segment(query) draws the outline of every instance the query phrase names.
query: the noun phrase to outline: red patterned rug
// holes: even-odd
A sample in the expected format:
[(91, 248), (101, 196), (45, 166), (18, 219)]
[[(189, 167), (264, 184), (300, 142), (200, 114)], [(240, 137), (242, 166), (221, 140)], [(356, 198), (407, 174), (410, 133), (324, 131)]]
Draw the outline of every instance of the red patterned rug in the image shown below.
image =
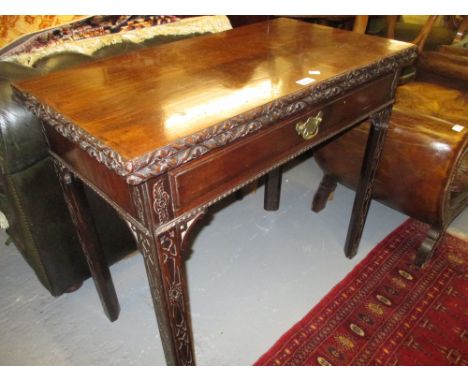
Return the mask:
[(385, 239), (342, 281), (315, 307), (298, 323), (293, 327), (265, 354), (257, 361), (255, 365), (468, 365), (468, 242), (446, 234), (430, 263), (422, 271), (412, 264), (418, 247), (424, 237), (427, 226), (413, 220), (408, 220)]

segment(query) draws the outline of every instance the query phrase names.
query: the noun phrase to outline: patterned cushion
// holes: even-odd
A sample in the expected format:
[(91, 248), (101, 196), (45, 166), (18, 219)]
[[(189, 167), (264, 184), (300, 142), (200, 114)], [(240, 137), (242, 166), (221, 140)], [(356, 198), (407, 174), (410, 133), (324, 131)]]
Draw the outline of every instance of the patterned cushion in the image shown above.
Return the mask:
[(49, 28), (58, 26), (63, 24), (67, 24), (78, 19), (83, 19), (83, 16), (69, 15), (42, 15), (38, 16), (24, 15), (15, 15), (13, 16), (0, 16), (0, 48), (9, 44), (18, 38), (28, 34)]
[(142, 43), (157, 36), (179, 36), (221, 32), (232, 28), (227, 17), (221, 16), (180, 17), (175, 16), (94, 16), (66, 25), (39, 33), (26, 40), (15, 43), (0, 52), (0, 60), (19, 64), (31, 67), (40, 59), (57, 53), (72, 52), (90, 56), (102, 48), (117, 44), (128, 43)]
[(5, 215), (0, 210), (0, 229), (4, 229), (5, 230), (9, 228), (9, 224), (7, 219)]

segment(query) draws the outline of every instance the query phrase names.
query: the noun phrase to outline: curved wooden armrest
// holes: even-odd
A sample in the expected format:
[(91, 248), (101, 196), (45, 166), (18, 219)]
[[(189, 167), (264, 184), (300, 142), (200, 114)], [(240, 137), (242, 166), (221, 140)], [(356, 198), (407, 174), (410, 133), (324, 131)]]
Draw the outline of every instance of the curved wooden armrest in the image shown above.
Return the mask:
[(369, 16), (365, 15), (357, 15), (355, 18), (353, 27), (353, 31), (359, 33), (363, 34), (367, 31), (366, 30), (368, 23)]
[[(422, 52), (427, 39), (434, 24), (438, 17), (437, 15), (430, 15), (426, 21), (417, 37), (411, 42), (418, 46), (418, 53)], [(393, 39), (395, 38), (395, 34), (396, 24), (399, 16), (394, 15), (386, 16), (387, 26), (387, 32), (386, 37)]]
[(388, 15), (387, 17), (386, 15), (387, 28), (387, 32), (386, 37), (390, 39), (394, 39), (395, 37), (395, 32), (397, 20), (398, 20), (399, 16), (393, 15)]
[(431, 31), (434, 24), (438, 17), (437, 15), (433, 16), (429, 16), (426, 22), (421, 30), (419, 34), (412, 42), (414, 44), (418, 46), (418, 52), (420, 53), (423, 51), (425, 43)]

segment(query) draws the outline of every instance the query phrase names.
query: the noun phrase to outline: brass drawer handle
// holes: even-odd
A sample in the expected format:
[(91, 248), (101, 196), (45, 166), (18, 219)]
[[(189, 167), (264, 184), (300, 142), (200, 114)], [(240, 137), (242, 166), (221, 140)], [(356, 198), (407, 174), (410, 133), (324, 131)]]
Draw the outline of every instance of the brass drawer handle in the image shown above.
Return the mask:
[(298, 122), (295, 127), (298, 134), (302, 136), (303, 139), (307, 140), (311, 139), (317, 135), (319, 131), (319, 127), (322, 121), (323, 114), (321, 110), (315, 117), (310, 117), (304, 122)]

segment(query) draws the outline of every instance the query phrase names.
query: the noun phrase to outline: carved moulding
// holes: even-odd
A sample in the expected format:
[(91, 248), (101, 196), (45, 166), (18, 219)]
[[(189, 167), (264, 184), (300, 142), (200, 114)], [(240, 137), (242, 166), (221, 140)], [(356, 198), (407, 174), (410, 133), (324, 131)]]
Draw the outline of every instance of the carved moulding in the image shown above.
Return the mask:
[(153, 210), (156, 214), (159, 224), (165, 223), (169, 221), (171, 217), (172, 213), (171, 208), (171, 198), (169, 192), (165, 189), (164, 180), (159, 178), (152, 186), (152, 206)]
[(193, 347), (191, 335), (191, 329), (190, 318), (188, 310), (188, 303), (185, 299), (188, 295), (186, 292), (184, 260), (181, 255), (181, 249), (177, 242), (180, 239), (177, 228), (163, 233), (157, 236), (157, 241), (159, 261), (162, 271), (162, 279), (165, 291), (168, 308), (168, 312), (171, 317), (172, 331), (179, 365), (194, 365), (193, 352)]
[(340, 95), (346, 91), (385, 74), (398, 71), (402, 66), (410, 64), (417, 56), (416, 47), (411, 47), (393, 56), (384, 58), (366, 67), (354, 70), (343, 75), (337, 76), (325, 81), (244, 113), (191, 135), (177, 140), (171, 144), (139, 157), (130, 159), (125, 159), (102, 142), (79, 127), (68, 121), (49, 107), (40, 103), (36, 98), (15, 88), (15, 92), (28, 109), (55, 128), (61, 135), (76, 143), (91, 156), (125, 178), (128, 184), (137, 185), (152, 177), (159, 175), (169, 170), (198, 157), (216, 148), (221, 147), (236, 140), (259, 130), (273, 123), (314, 105)]
[[(147, 230), (144, 224), (145, 220), (138, 220), (131, 215), (110, 198), (97, 187), (92, 183), (75, 171), (66, 163), (62, 161), (62, 159), (52, 152), (50, 154), (54, 160), (54, 164), (59, 166), (67, 171), (73, 177), (78, 178), (81, 182), (87, 186), (92, 190), (101, 198), (107, 202), (125, 222), (129, 222), (141, 230), (145, 231)], [(55, 166), (57, 175), (60, 179), (60, 174)], [(142, 219), (139, 211), (139, 219)]]
[(146, 182), (139, 185), (130, 186), (133, 204), (136, 213), (140, 222), (147, 227), (156, 226), (168, 222), (173, 217), (172, 204), (170, 194), (170, 192), (166, 186), (166, 182), (164, 178), (160, 177), (154, 181)]
[(47, 105), (43, 104), (33, 96), (13, 88), (15, 97), (24, 104), (26, 108), (36, 115), (40, 119), (44, 121), (54, 128), (60, 135), (77, 144), (92, 157), (110, 169), (114, 171), (119, 175), (124, 176), (128, 175), (130, 171), (126, 162), (118, 153), (108, 147), (102, 142), (85, 131), (67, 120), (67, 119)]

